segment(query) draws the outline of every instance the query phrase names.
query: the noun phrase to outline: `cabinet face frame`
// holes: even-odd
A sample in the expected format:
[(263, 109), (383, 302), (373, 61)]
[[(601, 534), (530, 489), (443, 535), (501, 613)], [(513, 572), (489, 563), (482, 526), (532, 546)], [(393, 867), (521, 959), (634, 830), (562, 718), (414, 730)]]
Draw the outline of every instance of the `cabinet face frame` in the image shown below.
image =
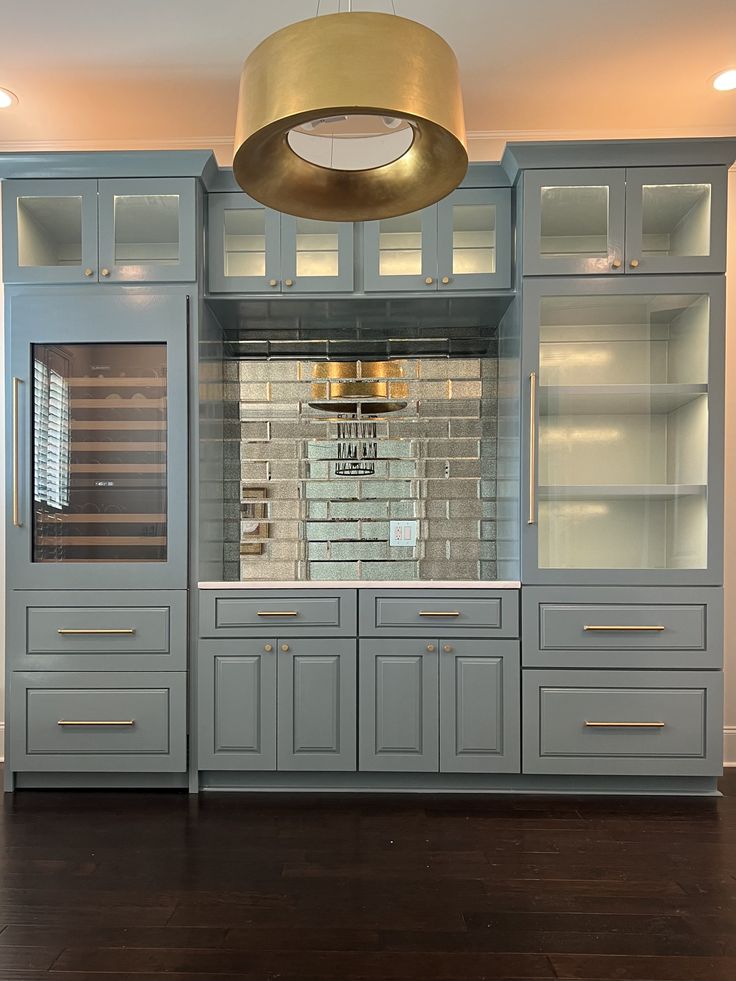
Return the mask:
[[(349, 222), (329, 222), (337, 237), (337, 249), (338, 275), (299, 276), (297, 272), (297, 218), (283, 213), (280, 217), (281, 256), (280, 276), (282, 293), (311, 293), (350, 292), (354, 289), (354, 224)], [(292, 282), (291, 288), (287, 284), (287, 279)]]
[[(210, 293), (254, 292), (275, 294), (281, 292), (281, 225), (279, 213), (267, 208), (244, 193), (227, 192), (223, 193), (212, 193), (207, 196), (208, 218), (207, 264), (208, 270), (208, 289)], [(230, 210), (241, 211), (261, 211), (264, 215), (265, 241), (265, 271), (263, 276), (226, 276), (224, 239), (225, 229), (225, 213)], [(276, 286), (269, 286), (272, 279), (276, 282)]]
[[(522, 523), (522, 581), (529, 585), (720, 585), (723, 581), (723, 485), (725, 282), (722, 276), (680, 277), (619, 277), (526, 279), (523, 292), (521, 453), (522, 459), (521, 517)], [(534, 523), (530, 523), (530, 463), (533, 455), (538, 486), (538, 445), (540, 398), (536, 398), (535, 417), (531, 417), (531, 371), (539, 377), (540, 302), (543, 297), (599, 297), (638, 294), (707, 294), (710, 300), (708, 370), (707, 558), (705, 569), (553, 569), (538, 567), (538, 501), (535, 510)]]
[[(455, 290), (497, 290), (511, 288), (511, 188), (459, 188), (440, 201), (437, 206), (437, 275), (439, 292), (449, 292)], [(495, 271), (491, 273), (453, 273), (454, 237), (453, 208), (457, 206), (479, 206), (489, 205), (495, 207)], [(448, 278), (450, 283), (443, 283), (443, 278)]]
[[(187, 298), (184, 292), (156, 294), (128, 291), (73, 291), (67, 288), (62, 291), (23, 290), (12, 293), (8, 300), (10, 376), (22, 380), (18, 388), (18, 484), (21, 527), (14, 526), (12, 492), (6, 496), (6, 547), (9, 588), (13, 589), (36, 588), (186, 588), (188, 552), (187, 403)], [(32, 346), (38, 344), (129, 343), (165, 343), (167, 347), (167, 560), (147, 563), (81, 562), (38, 563), (32, 561), (33, 507), (32, 472)], [(13, 440), (13, 384), (9, 384), (6, 393), (6, 485), (12, 489), (14, 477)]]
[[(2, 182), (3, 281), (7, 284), (48, 284), (81, 283), (91, 284), (97, 282), (98, 261), (97, 198), (97, 180), (84, 179), (58, 180), (15, 179)], [(17, 216), (18, 200), (24, 197), (57, 197), (81, 198), (81, 260), (78, 265), (24, 266), (19, 265), (19, 240)], [(92, 276), (85, 277), (84, 268), (92, 269)]]
[(363, 223), (364, 286), (366, 292), (436, 292), (438, 288), (437, 279), (438, 274), (437, 239), (438, 234), (437, 217), (437, 206), (433, 205), (416, 213), (420, 216), (421, 236), (421, 273), (391, 276), (380, 274), (380, 236), (381, 232), (380, 221), (371, 221)]

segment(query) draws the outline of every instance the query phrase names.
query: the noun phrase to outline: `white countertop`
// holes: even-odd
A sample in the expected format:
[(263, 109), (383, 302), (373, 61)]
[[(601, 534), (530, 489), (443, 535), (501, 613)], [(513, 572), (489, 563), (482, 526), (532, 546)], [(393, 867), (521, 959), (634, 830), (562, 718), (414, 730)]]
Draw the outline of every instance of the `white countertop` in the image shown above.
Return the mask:
[(321, 580), (317, 581), (246, 581), (198, 582), (198, 588), (222, 590), (307, 589), (422, 589), (426, 590), (435, 589), (487, 589), (491, 590), (510, 589), (519, 589), (522, 584), (518, 581), (418, 581), (370, 581), (366, 580), (350, 581)]

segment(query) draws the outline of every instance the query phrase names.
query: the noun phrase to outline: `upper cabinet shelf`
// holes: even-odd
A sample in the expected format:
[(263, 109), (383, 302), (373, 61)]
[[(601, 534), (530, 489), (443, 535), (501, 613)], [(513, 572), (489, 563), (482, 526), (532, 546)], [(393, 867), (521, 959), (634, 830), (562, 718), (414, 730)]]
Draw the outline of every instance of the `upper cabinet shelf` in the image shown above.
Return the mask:
[(186, 178), (128, 179), (10, 180), (3, 183), (3, 279), (7, 283), (179, 282), (196, 280), (196, 227), (195, 180)]
[(685, 167), (602, 168), (528, 171), (523, 175), (523, 274), (527, 275), (687, 273), (725, 272), (727, 170), (719, 166)]

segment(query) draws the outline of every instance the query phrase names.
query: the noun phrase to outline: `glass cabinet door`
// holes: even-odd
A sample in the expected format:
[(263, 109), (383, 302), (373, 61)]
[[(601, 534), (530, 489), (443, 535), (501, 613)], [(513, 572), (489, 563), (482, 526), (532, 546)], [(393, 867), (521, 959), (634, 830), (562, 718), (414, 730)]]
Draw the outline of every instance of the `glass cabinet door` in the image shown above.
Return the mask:
[(626, 255), (627, 273), (658, 273), (725, 272), (726, 244), (726, 217), (727, 171), (722, 167), (629, 168), (626, 173)]
[(3, 252), (3, 278), (6, 283), (60, 283), (97, 281), (97, 180), (7, 180), (2, 184)]
[(196, 280), (196, 216), (194, 179), (155, 179), (101, 180), (99, 184), (99, 276), (101, 282), (192, 281)]
[(438, 281), (440, 290), (489, 289), (509, 288), (511, 284), (511, 221), (510, 188), (462, 188), (445, 197), (438, 205)]
[(209, 292), (280, 292), (281, 285), (280, 214), (239, 192), (209, 194), (208, 246)]
[(437, 206), (432, 206), (421, 211), (364, 224), (364, 275), (366, 291), (437, 291)]
[(711, 487), (717, 488), (718, 451), (711, 433), (709, 400), (720, 406), (721, 386), (711, 366), (722, 364), (723, 338), (710, 327), (722, 316), (723, 292), (706, 279), (682, 285), (676, 294), (665, 279), (633, 282), (640, 290), (621, 290), (621, 281), (610, 281), (592, 296), (582, 282), (558, 286), (536, 282), (524, 297), (531, 340), (536, 337), (536, 362), (529, 354), (529, 503), (525, 577), (530, 581), (619, 582), (678, 581), (678, 574), (692, 578), (718, 568), (713, 559), (714, 540), (709, 528), (709, 507), (718, 510)]
[(335, 222), (294, 217), (281, 214), (281, 263), (283, 291), (300, 292), (353, 291), (353, 246), (354, 224), (347, 222)]
[(574, 170), (528, 171), (523, 178), (523, 271), (525, 275), (624, 273), (625, 173), (623, 169)]

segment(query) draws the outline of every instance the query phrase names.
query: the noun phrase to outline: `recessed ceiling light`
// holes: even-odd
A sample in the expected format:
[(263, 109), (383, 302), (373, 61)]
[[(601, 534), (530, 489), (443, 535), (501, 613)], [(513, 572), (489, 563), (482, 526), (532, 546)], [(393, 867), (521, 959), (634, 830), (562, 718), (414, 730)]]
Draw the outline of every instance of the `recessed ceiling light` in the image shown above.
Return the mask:
[(18, 102), (17, 96), (9, 90), (0, 87), (0, 109), (8, 108)]
[(736, 89), (736, 69), (729, 69), (719, 72), (713, 79), (713, 87), (719, 91), (728, 91)]

